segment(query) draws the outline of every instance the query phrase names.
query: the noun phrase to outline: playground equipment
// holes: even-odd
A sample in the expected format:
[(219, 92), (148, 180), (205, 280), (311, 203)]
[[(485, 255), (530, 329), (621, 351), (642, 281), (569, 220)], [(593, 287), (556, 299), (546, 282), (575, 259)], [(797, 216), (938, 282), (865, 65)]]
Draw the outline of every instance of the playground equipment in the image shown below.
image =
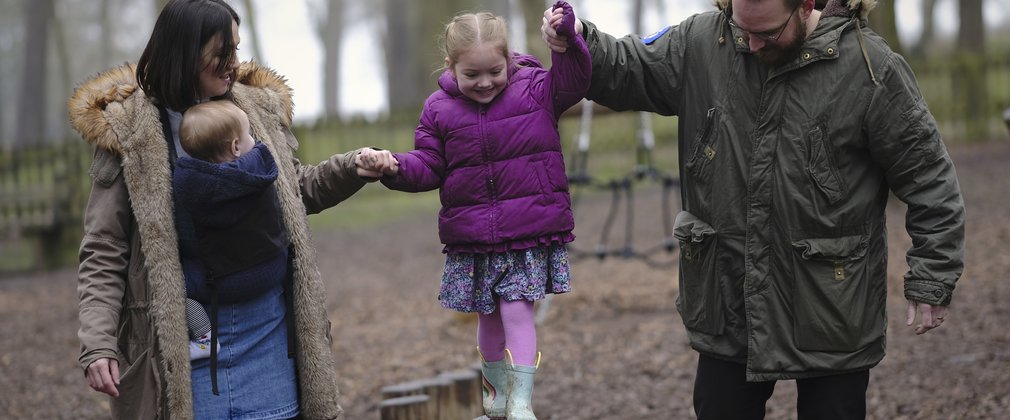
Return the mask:
[[(651, 267), (659, 269), (672, 268), (677, 261), (673, 254), (678, 244), (672, 234), (673, 208), (671, 202), (674, 192), (679, 192), (680, 183), (678, 179), (656, 167), (653, 158), (655, 140), (651, 125), (651, 116), (647, 113), (639, 113), (639, 124), (636, 133), (635, 166), (622, 177), (604, 181), (595, 180), (588, 172), (588, 164), (593, 103), (585, 99), (581, 105), (581, 116), (578, 134), (575, 139), (575, 153), (572, 153), (568, 167), (573, 213), (578, 214), (583, 190), (610, 190), (611, 200), (608, 212), (600, 227), (599, 238), (593, 250), (585, 250), (572, 243), (568, 244), (569, 257), (573, 263), (586, 258), (596, 258), (601, 260), (611, 257), (640, 260)], [(657, 183), (661, 188), (661, 235), (657, 243), (640, 250), (634, 246), (635, 207), (634, 190), (635, 184), (644, 182)], [(622, 206), (624, 202), (624, 243), (617, 247), (610, 244), (611, 234)], [(553, 295), (547, 295), (537, 306), (535, 321), (537, 325), (542, 325), (549, 311)], [(596, 226), (587, 227), (582, 223), (580, 232), (592, 231)]]
[[(671, 258), (659, 259), (656, 255), (664, 252), (671, 256), (676, 247), (676, 241), (672, 235), (673, 210), (671, 202), (673, 193), (679, 189), (679, 180), (655, 166), (653, 158), (655, 140), (648, 113), (640, 113), (639, 125), (636, 134), (635, 166), (622, 177), (604, 181), (595, 180), (588, 174), (588, 160), (590, 144), (590, 129), (593, 111), (591, 102), (583, 101), (579, 133), (569, 167), (569, 182), (571, 186), (573, 211), (577, 214), (582, 191), (586, 189), (609, 190), (611, 194), (611, 203), (606, 217), (601, 226), (599, 238), (593, 251), (584, 250), (570, 244), (569, 255), (574, 260), (590, 257), (601, 259), (613, 256), (628, 259), (638, 259), (655, 268), (671, 267), (675, 261)], [(635, 204), (634, 191), (635, 184), (645, 182), (657, 183), (661, 188), (661, 236), (658, 243), (642, 250), (636, 249), (634, 243)], [(622, 202), (624, 203), (624, 240), (621, 246), (611, 246), (610, 239)]]

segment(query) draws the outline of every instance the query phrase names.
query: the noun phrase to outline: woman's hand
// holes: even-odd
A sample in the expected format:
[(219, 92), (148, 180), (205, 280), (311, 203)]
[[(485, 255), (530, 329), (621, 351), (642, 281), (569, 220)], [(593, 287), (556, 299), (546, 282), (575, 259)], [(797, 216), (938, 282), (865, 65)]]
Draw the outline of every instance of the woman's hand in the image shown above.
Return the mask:
[(390, 151), (370, 148), (365, 148), (360, 150), (354, 159), (358, 175), (364, 178), (379, 178), (385, 175), (396, 175), (398, 172), (398, 162)]
[(120, 380), (120, 376), (118, 360), (111, 358), (103, 358), (95, 361), (88, 366), (86, 373), (86, 377), (90, 386), (93, 390), (105, 393), (113, 397), (119, 397), (118, 387)]

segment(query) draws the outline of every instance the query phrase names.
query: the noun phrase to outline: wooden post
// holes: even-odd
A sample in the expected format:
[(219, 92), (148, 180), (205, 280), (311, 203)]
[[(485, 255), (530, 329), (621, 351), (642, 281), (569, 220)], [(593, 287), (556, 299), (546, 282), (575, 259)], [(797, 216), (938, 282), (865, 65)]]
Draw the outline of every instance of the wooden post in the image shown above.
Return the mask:
[(452, 382), (443, 378), (437, 376), (419, 381), (422, 385), (422, 392), (431, 397), (429, 405), (429, 412), (433, 419), (452, 419), (454, 411), (452, 396), (451, 391)]
[(389, 399), (412, 395), (424, 394), (422, 390), (423, 385), (422, 381), (412, 381), (404, 382), (388, 386), (381, 388), (382, 398), (385, 399)]
[(483, 414), (481, 402), (482, 398), (480, 380), (480, 375), (475, 372), (471, 369), (464, 369), (460, 370), (452, 371), (441, 373), (439, 376), (452, 382), (450, 394), (454, 400), (454, 416), (449, 418), (470, 419)]
[[(472, 364), (469, 367), (471, 371), (473, 371), (477, 378), (476, 401), (476, 412), (482, 415), (484, 414), (483, 407), (483, 385), (484, 387), (483, 380), (482, 362), (476, 362)], [(504, 393), (504, 390), (500, 391)]]
[(417, 394), (383, 400), (380, 404), (380, 412), (381, 420), (431, 420), (432, 418), (428, 416), (427, 407), (430, 399), (427, 395)]
[(424, 418), (429, 419), (438, 419), (438, 407), (439, 401), (437, 391), (431, 388), (431, 380), (420, 380), (416, 381), (410, 381), (382, 388), (382, 398), (385, 400), (418, 395), (428, 396), (428, 400), (424, 404)]

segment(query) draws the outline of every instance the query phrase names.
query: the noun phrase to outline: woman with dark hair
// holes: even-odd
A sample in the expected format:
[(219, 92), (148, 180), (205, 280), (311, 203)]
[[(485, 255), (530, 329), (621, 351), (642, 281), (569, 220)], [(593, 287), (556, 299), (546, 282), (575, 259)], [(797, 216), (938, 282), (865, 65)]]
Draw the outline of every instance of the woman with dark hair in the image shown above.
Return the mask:
[[(91, 169), (92, 189), (84, 217), (84, 234), (81, 245), (78, 289), (81, 351), (79, 360), (91, 388), (110, 395), (114, 419), (182, 418), (335, 419), (341, 412), (322, 283), (305, 215), (320, 212), (353, 195), (371, 177), (382, 175), (358, 167), (361, 158), (393, 165), (390, 153), (367, 148), (336, 155), (315, 166), (302, 165), (295, 156), (297, 141), (290, 130), (292, 118), (291, 90), (273, 70), (251, 63), (239, 63), (236, 56), (240, 18), (223, 0), (171, 0), (162, 11), (138, 64), (119, 66), (80, 84), (68, 104), (72, 126), (97, 148)], [(248, 115), (252, 135), (272, 153), (277, 164), (276, 192), (282, 237), (289, 243), (287, 269), (265, 280), (273, 283), (262, 292), (234, 302), (224, 298), (200, 302), (212, 313), (219, 347), (214, 357), (190, 361), (188, 324), (185, 301), (189, 293), (180, 259), (188, 256), (207, 261), (219, 256), (220, 250), (201, 248), (188, 213), (173, 206), (172, 174), (177, 157), (186, 156), (177, 139), (181, 116), (191, 105), (210, 100), (231, 100)], [(216, 273), (207, 269), (203, 273), (211, 290)]]

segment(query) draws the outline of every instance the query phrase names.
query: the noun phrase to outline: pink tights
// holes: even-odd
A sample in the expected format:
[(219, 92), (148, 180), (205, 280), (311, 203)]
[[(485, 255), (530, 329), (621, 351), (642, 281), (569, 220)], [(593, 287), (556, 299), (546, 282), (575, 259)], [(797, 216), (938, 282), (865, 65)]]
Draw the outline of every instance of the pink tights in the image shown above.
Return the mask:
[(534, 366), (536, 362), (536, 331), (534, 321), (534, 307), (533, 302), (522, 300), (511, 302), (499, 299), (499, 304), (497, 309), (489, 315), (478, 314), (478, 329), (477, 336), (479, 348), (485, 360), (489, 362), (498, 361), (504, 359), (504, 351), (507, 347), (512, 355), (515, 365)]

